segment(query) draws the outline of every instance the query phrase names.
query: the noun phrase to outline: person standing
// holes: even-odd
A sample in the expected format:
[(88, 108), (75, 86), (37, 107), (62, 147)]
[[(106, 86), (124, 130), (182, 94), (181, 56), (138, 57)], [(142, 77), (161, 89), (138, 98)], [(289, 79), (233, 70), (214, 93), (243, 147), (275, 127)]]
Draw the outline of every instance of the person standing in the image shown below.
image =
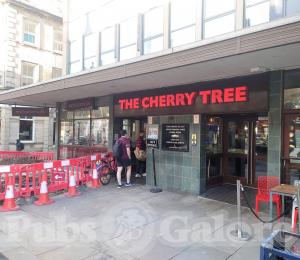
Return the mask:
[(138, 177), (146, 176), (146, 143), (144, 139), (144, 132), (140, 132), (139, 136), (136, 141), (136, 145), (135, 154), (137, 161), (137, 166), (136, 173), (135, 177), (140, 178)]
[(127, 134), (127, 130), (121, 130), (121, 137), (116, 141), (119, 143), (121, 150), (121, 154), (120, 158), (116, 158), (117, 166), (117, 174), (118, 188), (122, 188), (123, 186), (121, 178), (121, 176), (123, 168), (126, 168), (126, 181), (125, 186), (128, 187), (132, 186), (131, 182), (131, 174), (132, 164), (130, 146), (130, 139)]
[(24, 144), (19, 141), (21, 140), (17, 139), (16, 142), (16, 149), (17, 151), (21, 151), (24, 150)]

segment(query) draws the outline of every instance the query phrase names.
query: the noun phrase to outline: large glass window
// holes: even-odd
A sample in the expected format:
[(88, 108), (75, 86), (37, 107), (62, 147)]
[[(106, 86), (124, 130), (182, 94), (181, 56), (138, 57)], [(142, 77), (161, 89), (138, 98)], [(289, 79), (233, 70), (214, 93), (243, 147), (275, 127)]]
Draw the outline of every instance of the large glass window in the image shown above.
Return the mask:
[(33, 141), (33, 121), (32, 117), (20, 117), (19, 132), (19, 140), (24, 141)]
[(195, 13), (196, 7), (196, 0), (185, 1), (177, 0), (173, 0), (171, 4), (171, 47), (182, 45), (191, 42), (195, 41), (195, 31), (196, 11)]
[(163, 18), (164, 16), (163, 7), (157, 7), (144, 14), (144, 54), (152, 53), (155, 52), (159, 51), (163, 49)]
[(70, 73), (75, 73), (81, 71), (82, 69), (81, 61), (82, 49), (81, 41), (79, 40), (75, 40), (70, 43)]
[(115, 27), (111, 27), (106, 29), (101, 32), (101, 65), (105, 65), (107, 64), (114, 63), (115, 61)]
[(300, 1), (298, 0), (284, 0), (285, 2), (285, 14), (286, 16), (290, 16), (295, 15), (300, 13)]
[(234, 31), (235, 29), (235, 0), (225, 0), (221, 1), (217, 0), (205, 0), (204, 3), (204, 38), (210, 38), (219, 35)]
[(97, 60), (96, 56), (97, 50), (97, 35), (95, 32), (94, 34), (86, 35), (84, 38), (84, 69), (88, 69), (93, 68), (97, 66)]
[(131, 58), (136, 56), (137, 50), (137, 17), (133, 17), (133, 18), (127, 20), (121, 23), (120, 24), (120, 60), (123, 60)]
[(292, 70), (285, 73), (284, 81), (284, 88), (285, 86), (284, 93), (284, 108), (288, 110), (295, 109), (300, 109), (300, 70)]
[(55, 51), (62, 52), (63, 48), (63, 43), (62, 43), (63, 41), (62, 30), (56, 29), (54, 30), (53, 43), (53, 50)]
[(269, 22), (270, 18), (270, 0), (246, 0), (245, 3), (245, 26), (247, 27)]
[(94, 110), (62, 111), (61, 136), (61, 144), (66, 145), (79, 145), (90, 146), (99, 145), (108, 146), (109, 120), (109, 107), (100, 107)]

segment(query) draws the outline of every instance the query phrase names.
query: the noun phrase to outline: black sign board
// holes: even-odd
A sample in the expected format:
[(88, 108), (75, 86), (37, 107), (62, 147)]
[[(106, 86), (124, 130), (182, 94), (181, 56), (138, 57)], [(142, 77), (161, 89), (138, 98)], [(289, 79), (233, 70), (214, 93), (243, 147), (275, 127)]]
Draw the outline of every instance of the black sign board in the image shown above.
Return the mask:
[(162, 149), (165, 150), (188, 152), (189, 150), (189, 124), (163, 124), (162, 127)]
[(158, 148), (158, 143), (159, 125), (155, 124), (151, 125), (150, 123), (149, 125), (147, 125), (146, 135), (146, 139), (147, 147), (154, 148)]
[(44, 117), (48, 117), (49, 115), (49, 108), (42, 108), (24, 107), (12, 107), (12, 116), (29, 116)]
[(83, 109), (87, 110), (94, 109), (95, 105), (95, 99), (93, 98), (84, 98), (86, 99), (72, 100), (67, 102), (66, 105), (66, 110), (71, 111), (76, 110)]

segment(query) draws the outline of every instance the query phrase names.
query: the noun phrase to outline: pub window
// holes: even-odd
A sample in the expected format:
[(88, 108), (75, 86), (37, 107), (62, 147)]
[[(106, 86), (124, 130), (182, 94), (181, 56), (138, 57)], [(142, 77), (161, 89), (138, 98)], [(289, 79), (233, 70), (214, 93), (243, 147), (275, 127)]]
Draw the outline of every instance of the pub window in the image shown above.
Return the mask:
[(151, 10), (144, 14), (144, 54), (147, 54), (163, 50), (163, 24), (164, 12), (163, 7), (158, 7)]
[(19, 139), (22, 141), (33, 141), (33, 136), (34, 122), (32, 117), (20, 117), (19, 132)]
[(284, 109), (288, 110), (295, 109), (300, 109), (300, 70), (292, 70), (285, 73), (284, 82)]
[(39, 80), (39, 66), (36, 64), (28, 62), (22, 62), (22, 68), (21, 85), (23, 86), (38, 82)]
[(101, 52), (100, 57), (101, 61), (101, 65), (105, 65), (108, 64), (113, 63), (116, 61), (115, 54), (115, 28), (114, 26), (106, 29), (101, 32)]
[(136, 56), (137, 54), (137, 17), (133, 17), (121, 23), (120, 24), (120, 60), (123, 60), (132, 58)]
[(204, 3), (204, 38), (210, 38), (219, 35), (231, 32), (235, 30), (235, 8), (236, 10), (235, 4), (236, 0), (225, 0), (221, 1), (217, 0), (205, 0)]
[(260, 24), (269, 22), (270, 18), (270, 0), (245, 0), (245, 27), (248, 27)]
[(95, 33), (87, 35), (84, 38), (84, 70), (93, 68), (97, 66), (97, 60), (96, 56), (97, 50), (97, 42), (98, 44), (97, 38), (97, 34)]
[(196, 0), (190, 0), (187, 5), (186, 1), (177, 0), (173, 0), (171, 3), (171, 47), (173, 47), (189, 43), (195, 41), (195, 35), (196, 9)]
[(24, 19), (23, 24), (23, 42), (29, 43), (32, 44), (36, 44), (37, 32), (37, 23), (30, 21), (26, 19)]
[(109, 120), (109, 107), (100, 107), (93, 110), (83, 110), (69, 111), (63, 110), (62, 112), (61, 135), (60, 144), (65, 145), (74, 145), (93, 146), (97, 145), (102, 146), (108, 146)]

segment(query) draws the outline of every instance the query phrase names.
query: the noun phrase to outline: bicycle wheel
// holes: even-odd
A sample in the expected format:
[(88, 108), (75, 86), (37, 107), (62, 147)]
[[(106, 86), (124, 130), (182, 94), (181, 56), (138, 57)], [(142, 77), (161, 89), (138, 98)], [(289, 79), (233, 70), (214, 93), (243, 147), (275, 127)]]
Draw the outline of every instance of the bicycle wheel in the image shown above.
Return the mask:
[(110, 183), (111, 177), (109, 166), (103, 165), (105, 166), (101, 167), (100, 171), (98, 177), (99, 175), (100, 182), (104, 185), (106, 185)]

